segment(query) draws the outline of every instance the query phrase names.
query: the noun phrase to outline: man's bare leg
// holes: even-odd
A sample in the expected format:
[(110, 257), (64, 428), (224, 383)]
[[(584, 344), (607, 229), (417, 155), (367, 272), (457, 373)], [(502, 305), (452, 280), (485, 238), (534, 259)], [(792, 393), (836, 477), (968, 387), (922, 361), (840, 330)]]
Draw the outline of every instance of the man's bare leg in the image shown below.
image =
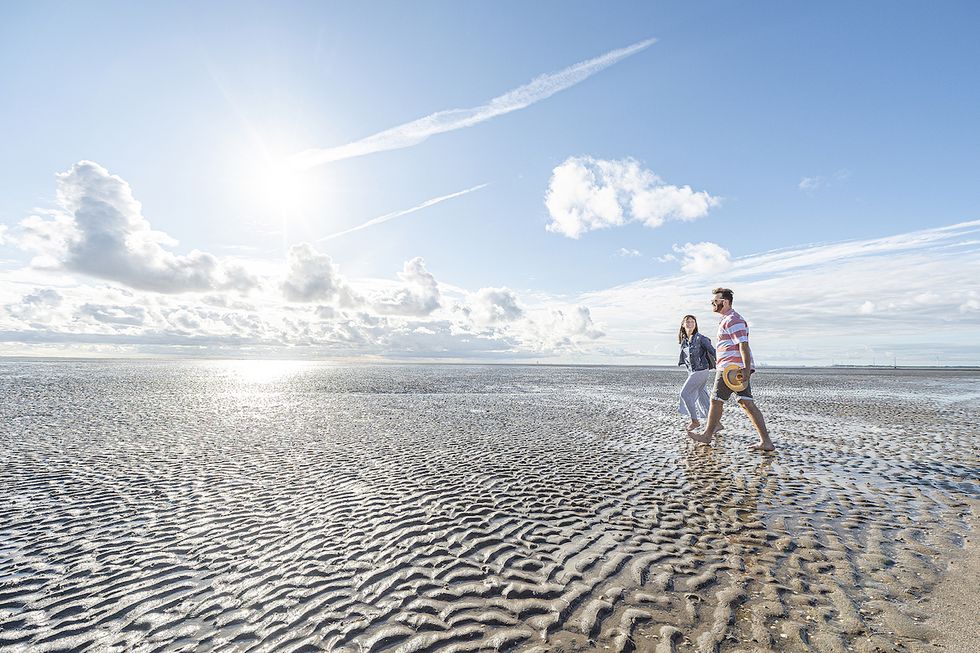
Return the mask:
[(756, 405), (754, 401), (746, 400), (741, 400), (739, 403), (748, 416), (751, 422), (757, 431), (761, 440), (751, 448), (763, 451), (773, 451), (775, 448), (771, 440), (762, 414)]
[(705, 428), (703, 432), (688, 431), (687, 433), (690, 438), (695, 441), (702, 444), (709, 444), (720, 423), (723, 411), (724, 402), (716, 399), (712, 399)]

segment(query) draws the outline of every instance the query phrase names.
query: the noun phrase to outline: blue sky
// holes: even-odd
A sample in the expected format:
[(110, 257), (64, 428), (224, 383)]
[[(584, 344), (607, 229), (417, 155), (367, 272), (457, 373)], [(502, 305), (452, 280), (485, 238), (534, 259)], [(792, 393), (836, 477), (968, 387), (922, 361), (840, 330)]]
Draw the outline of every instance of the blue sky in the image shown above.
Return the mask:
[[(740, 281), (754, 293), (737, 295), (775, 363), (855, 361), (900, 350), (908, 361), (980, 363), (980, 350), (924, 351), (928, 316), (945, 315), (959, 339), (976, 341), (974, 225), (923, 239), (950, 256), (950, 272), (917, 281), (913, 290), (892, 269), (912, 269), (938, 259), (929, 251), (902, 247), (872, 261), (888, 279), (868, 293), (824, 306), (828, 288), (814, 289), (807, 279), (839, 280), (847, 272), (832, 258), (797, 267), (797, 272), (764, 280), (738, 277), (774, 249), (800, 255), (812, 243), (870, 242), (980, 220), (976, 3), (211, 3), (140, 6), (122, 3), (5, 3), (0, 22), (0, 300), (7, 353), (184, 353), (506, 360), (532, 357), (579, 362), (670, 362), (670, 334), (682, 313), (700, 309), (713, 285)], [(48, 222), (61, 215), (70, 242), (79, 217), (56, 198), (61, 183), (88, 194), (100, 172), (59, 182), (54, 175), (90, 160), (130, 190), (146, 230), (168, 235), (149, 257), (159, 269), (185, 266), (192, 249), (212, 255), (219, 266), (232, 259), (255, 279), (232, 289), (227, 279), (197, 285), (149, 289), (135, 257), (110, 269), (81, 261), (84, 252), (65, 243), (56, 252), (28, 236), (22, 221), (33, 215)], [(521, 109), (409, 145), (281, 174), (288, 156), (311, 148), (336, 148), (442, 111), (476, 107), (538, 78), (655, 37), (657, 42)], [(592, 191), (566, 184), (556, 191), (557, 170), (595, 175), (603, 165), (633, 161), (637, 170), (656, 177), (644, 189), (689, 189), (711, 199), (710, 207), (687, 218), (606, 224), (573, 237), (554, 228), (556, 211), (582, 211), (580, 199)], [(770, 310), (787, 288), (821, 292), (820, 308), (803, 324), (827, 324), (819, 353), (780, 348), (787, 337), (779, 312)], [(378, 217), (487, 183), (480, 189), (331, 240), (320, 240)], [(886, 325), (898, 313), (922, 311), (922, 327), (898, 340)], [(848, 320), (865, 320), (874, 335), (852, 343), (846, 335)], [(658, 284), (691, 292), (668, 301), (649, 289)], [(282, 296), (291, 275), (304, 274), (302, 293)], [(50, 288), (58, 297), (42, 316), (37, 293)], [(638, 294), (612, 305), (607, 297), (630, 287)], [(201, 307), (238, 302), (221, 315)], [(226, 326), (244, 320), (255, 327), (243, 333)]]

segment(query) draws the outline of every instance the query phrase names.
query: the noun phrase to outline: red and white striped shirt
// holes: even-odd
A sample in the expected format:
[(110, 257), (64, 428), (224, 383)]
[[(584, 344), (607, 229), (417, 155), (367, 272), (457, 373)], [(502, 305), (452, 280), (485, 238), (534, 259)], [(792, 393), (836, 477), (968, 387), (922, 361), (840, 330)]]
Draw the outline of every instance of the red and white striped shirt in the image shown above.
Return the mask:
[[(732, 309), (724, 315), (719, 323), (716, 344), (717, 367), (721, 369), (731, 364), (742, 366), (743, 362), (739, 344), (748, 341), (749, 332), (747, 323), (742, 316)], [(754, 360), (750, 360), (750, 368), (755, 370)]]

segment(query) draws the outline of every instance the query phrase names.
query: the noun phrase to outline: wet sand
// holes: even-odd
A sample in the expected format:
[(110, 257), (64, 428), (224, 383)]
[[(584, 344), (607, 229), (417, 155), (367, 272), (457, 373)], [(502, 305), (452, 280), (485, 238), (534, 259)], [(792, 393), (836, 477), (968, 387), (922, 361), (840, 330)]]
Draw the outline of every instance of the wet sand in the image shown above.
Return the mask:
[(773, 456), (747, 451), (755, 436), (734, 404), (726, 410), (726, 430), (711, 449), (689, 443), (676, 408), (681, 372), (638, 368), (442, 367), (307, 368), (195, 363), (48, 363), (0, 362), (0, 650), (29, 651), (648, 651), (653, 653), (723, 651), (942, 651), (971, 640), (977, 622), (968, 568), (976, 572), (972, 507), (980, 496), (980, 393), (975, 372), (764, 370), (753, 387), (779, 449)]
[(975, 653), (980, 647), (980, 569), (980, 502), (972, 502), (970, 532), (966, 537), (963, 549), (954, 546), (939, 552), (939, 558), (946, 562), (943, 578), (931, 594), (923, 608), (930, 615), (929, 625), (938, 632), (937, 642), (941, 649), (953, 653)]

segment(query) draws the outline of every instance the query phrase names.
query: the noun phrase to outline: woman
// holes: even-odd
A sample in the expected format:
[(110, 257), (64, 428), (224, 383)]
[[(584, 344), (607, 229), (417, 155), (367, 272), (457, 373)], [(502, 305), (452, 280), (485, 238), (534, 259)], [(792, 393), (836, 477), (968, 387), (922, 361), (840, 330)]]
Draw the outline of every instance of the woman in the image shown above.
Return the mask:
[(693, 430), (700, 427), (700, 418), (706, 417), (710, 404), (710, 400), (706, 386), (709, 379), (713, 377), (716, 357), (715, 350), (709, 338), (699, 333), (696, 318), (691, 315), (684, 315), (679, 332), (680, 355), (678, 365), (686, 365), (689, 374), (680, 394), (679, 413), (691, 418), (686, 430)]

